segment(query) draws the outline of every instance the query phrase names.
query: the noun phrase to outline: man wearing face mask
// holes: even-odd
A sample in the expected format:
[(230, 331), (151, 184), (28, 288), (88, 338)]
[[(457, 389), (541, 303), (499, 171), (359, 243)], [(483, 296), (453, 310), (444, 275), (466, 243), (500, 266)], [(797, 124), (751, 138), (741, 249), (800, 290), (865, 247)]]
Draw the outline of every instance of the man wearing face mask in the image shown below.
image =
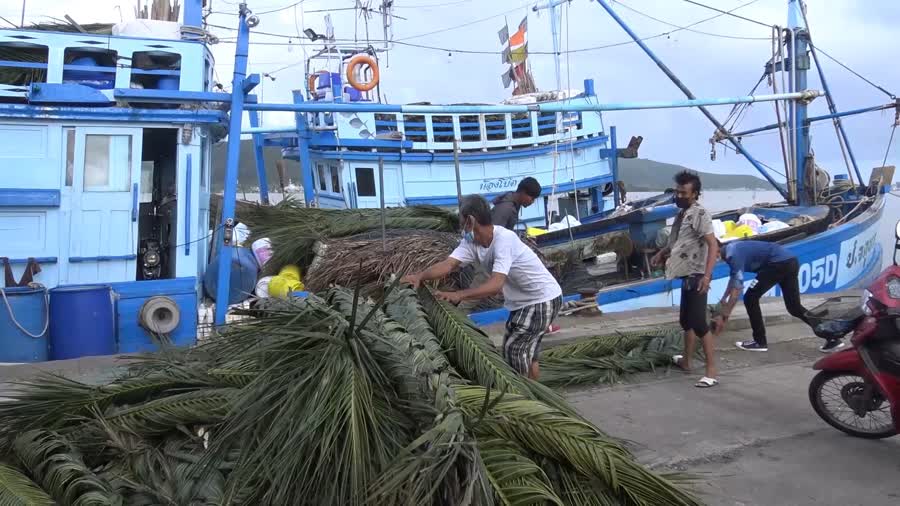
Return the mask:
[(684, 354), (673, 357), (676, 366), (689, 370), (698, 337), (702, 340), (706, 361), (706, 375), (694, 385), (703, 389), (718, 385), (717, 374), (714, 362), (714, 336), (710, 331), (706, 318), (707, 298), (712, 272), (718, 256), (718, 243), (713, 230), (710, 214), (697, 201), (701, 191), (701, 181), (695, 173), (684, 171), (677, 174), (674, 179), (676, 184), (675, 201), (680, 210), (674, 221), (667, 246), (658, 252), (650, 262), (657, 267), (665, 263), (666, 279), (681, 279), (680, 325), (685, 332), (685, 345)]
[(493, 274), (486, 282), (476, 287), (454, 292), (437, 292), (438, 298), (454, 303), (488, 298), (502, 291), (506, 308), (510, 311), (503, 343), (503, 354), (507, 362), (521, 374), (536, 380), (539, 375), (538, 358), (541, 340), (548, 327), (557, 316), (562, 304), (562, 292), (559, 285), (534, 252), (523, 243), (515, 233), (501, 226), (492, 224), (490, 206), (480, 194), (463, 197), (460, 207), (460, 221), (464, 238), (449, 257), (421, 272), (405, 276), (403, 281), (418, 287), (422, 282), (441, 279), (464, 265), (477, 263)]

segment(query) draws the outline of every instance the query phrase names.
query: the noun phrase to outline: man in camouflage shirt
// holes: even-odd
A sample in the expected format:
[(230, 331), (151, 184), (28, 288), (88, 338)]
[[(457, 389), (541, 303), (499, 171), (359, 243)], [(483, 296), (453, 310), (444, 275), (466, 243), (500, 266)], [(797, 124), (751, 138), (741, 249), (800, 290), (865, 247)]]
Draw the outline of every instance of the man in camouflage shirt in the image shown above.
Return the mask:
[(695, 351), (697, 338), (702, 339), (706, 360), (706, 375), (697, 382), (696, 387), (706, 388), (718, 385), (717, 374), (714, 359), (714, 336), (710, 331), (706, 318), (707, 298), (713, 268), (718, 257), (718, 246), (709, 212), (697, 202), (701, 191), (701, 181), (695, 173), (684, 171), (677, 174), (674, 179), (676, 184), (675, 203), (681, 210), (675, 219), (667, 246), (657, 253), (652, 260), (653, 265), (661, 265), (664, 261), (667, 280), (681, 280), (680, 324), (685, 333), (685, 354), (673, 357), (676, 365), (686, 370), (691, 370), (690, 364)]

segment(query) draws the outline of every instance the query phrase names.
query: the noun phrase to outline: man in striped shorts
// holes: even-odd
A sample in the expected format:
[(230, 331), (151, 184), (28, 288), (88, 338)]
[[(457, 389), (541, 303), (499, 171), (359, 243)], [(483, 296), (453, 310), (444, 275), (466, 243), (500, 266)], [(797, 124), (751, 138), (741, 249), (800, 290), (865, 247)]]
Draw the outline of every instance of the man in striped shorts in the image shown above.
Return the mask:
[(459, 245), (448, 258), (419, 273), (408, 275), (403, 280), (417, 287), (421, 282), (443, 278), (464, 265), (478, 263), (493, 274), (486, 282), (476, 287), (454, 292), (437, 292), (438, 297), (451, 303), (488, 298), (502, 291), (506, 308), (510, 311), (503, 343), (503, 354), (507, 362), (521, 374), (537, 380), (539, 373), (538, 360), (542, 337), (558, 314), (562, 303), (560, 286), (533, 251), (521, 241), (515, 233), (500, 226), (493, 226), (488, 202), (478, 194), (463, 197), (460, 208), (460, 220), (463, 238)]

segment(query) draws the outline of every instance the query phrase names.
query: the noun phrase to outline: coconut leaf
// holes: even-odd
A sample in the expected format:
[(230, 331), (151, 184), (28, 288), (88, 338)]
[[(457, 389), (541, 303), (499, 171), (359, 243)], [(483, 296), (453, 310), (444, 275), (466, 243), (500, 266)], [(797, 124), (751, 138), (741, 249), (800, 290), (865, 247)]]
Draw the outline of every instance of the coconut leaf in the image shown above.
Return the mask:
[(108, 483), (100, 478), (85, 465), (76, 449), (63, 437), (52, 432), (41, 430), (25, 432), (16, 439), (13, 446), (15, 455), (31, 475), (54, 500), (63, 505), (83, 506), (92, 505), (116, 505), (122, 503), (121, 497), (116, 494)]
[(410, 422), (400, 409), (402, 405), (393, 386), (366, 341), (353, 331), (353, 318), (330, 307), (322, 299), (312, 298), (303, 304), (305, 314), (271, 314), (227, 337), (224, 341), (245, 340), (241, 333), (252, 328), (266, 338), (256, 340), (253, 347), (245, 349), (243, 359), (256, 364), (259, 375), (242, 389), (233, 410), (212, 441), (211, 456), (217, 457), (235, 448), (243, 449), (226, 485), (226, 502), (244, 494), (243, 500), (253, 505), (309, 504), (340, 505), (363, 504), (372, 484), (396, 453), (412, 439)]
[[(515, 442), (528, 451), (570, 466), (580, 474), (599, 478), (624, 505), (677, 505), (692, 506), (701, 504), (697, 499), (679, 488), (672, 482), (649, 471), (634, 461), (622, 445), (608, 439), (593, 426), (581, 420), (571, 417), (540, 402), (509, 394), (492, 406), (475, 429), (478, 438), (493, 437)], [(477, 416), (488, 392), (484, 388), (475, 386), (461, 386), (456, 389), (460, 406), (468, 416)]]
[(437, 300), (427, 288), (420, 288), (418, 292), (419, 300), (427, 313), (435, 334), (440, 337), (442, 346), (447, 350), (447, 356), (451, 363), (463, 376), (480, 385), (501, 391), (515, 393), (543, 401), (573, 416), (579, 416), (562, 397), (548, 388), (520, 375), (504, 360), (486, 334), (472, 323), (466, 316), (448, 304)]
[(630, 374), (652, 371), (659, 367), (668, 367), (671, 363), (671, 357), (683, 349), (683, 333), (678, 329), (660, 329), (646, 332), (640, 331), (618, 336), (603, 336), (580, 343), (565, 345), (565, 349), (558, 352), (543, 355), (541, 361), (541, 382), (549, 386), (556, 387), (590, 384), (613, 384)]
[(54, 506), (53, 499), (29, 478), (16, 469), (5, 464), (0, 464), (0, 506)]
[(536, 463), (523, 454), (522, 450), (506, 440), (494, 438), (478, 440), (478, 449), (486, 473), (500, 504), (511, 506), (521, 506), (554, 504), (560, 506), (564, 506), (563, 502), (554, 492), (547, 476)]
[(79, 423), (87, 416), (94, 407), (105, 408), (117, 405), (141, 402), (162, 391), (179, 389), (185, 391), (208, 385), (208, 380), (186, 373), (179, 373), (171, 369), (156, 372), (143, 377), (125, 377), (101, 386), (93, 386), (53, 374), (42, 374), (33, 379), (15, 384), (15, 390), (5, 395), (6, 399), (0, 403), (0, 426), (5, 439), (9, 441), (20, 433), (37, 428), (56, 430)]

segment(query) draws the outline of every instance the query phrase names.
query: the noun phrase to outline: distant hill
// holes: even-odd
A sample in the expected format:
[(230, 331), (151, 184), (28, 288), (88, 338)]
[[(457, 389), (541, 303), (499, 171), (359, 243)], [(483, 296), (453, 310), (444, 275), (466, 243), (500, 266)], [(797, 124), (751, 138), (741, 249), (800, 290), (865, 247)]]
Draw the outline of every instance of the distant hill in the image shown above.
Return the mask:
[[(242, 140), (239, 167), (239, 188), (249, 191), (258, 186), (254, 148), (252, 140)], [(212, 163), (213, 190), (222, 192), (227, 154), (227, 143), (223, 141), (214, 145), (212, 151)], [(273, 191), (279, 187), (278, 175), (275, 162), (281, 158), (281, 148), (275, 147), (268, 147), (264, 150), (267, 179), (269, 186)], [(284, 184), (288, 185), (291, 181), (297, 185), (301, 185), (299, 163), (292, 160), (285, 160), (285, 179)]]
[[(673, 186), (672, 179), (677, 172), (685, 170), (683, 166), (643, 159), (619, 159), (620, 176), (629, 191), (660, 191)], [(704, 189), (717, 190), (745, 189), (756, 190), (772, 189), (770, 185), (764, 180), (754, 176), (721, 174), (698, 172), (702, 180)], [(239, 168), (239, 187), (247, 191), (258, 186), (252, 140), (243, 140), (241, 144), (241, 152)], [(221, 142), (213, 146), (212, 160), (213, 174), (213, 191), (221, 191), (224, 177), (226, 158), (226, 142)], [(275, 161), (281, 158), (281, 148), (269, 147), (265, 149), (266, 172), (269, 185), (272, 190), (279, 188), (278, 178)], [(301, 184), (299, 164), (295, 161), (285, 159), (285, 185), (291, 181), (295, 184)]]
[[(619, 174), (629, 191), (659, 191), (674, 186), (673, 179), (675, 174), (689, 168), (679, 165), (638, 158), (639, 159), (619, 159)], [(717, 174), (697, 171), (702, 181), (703, 189), (716, 190), (746, 189), (753, 190), (767, 190), (772, 188), (768, 182), (755, 176), (735, 174)]]

